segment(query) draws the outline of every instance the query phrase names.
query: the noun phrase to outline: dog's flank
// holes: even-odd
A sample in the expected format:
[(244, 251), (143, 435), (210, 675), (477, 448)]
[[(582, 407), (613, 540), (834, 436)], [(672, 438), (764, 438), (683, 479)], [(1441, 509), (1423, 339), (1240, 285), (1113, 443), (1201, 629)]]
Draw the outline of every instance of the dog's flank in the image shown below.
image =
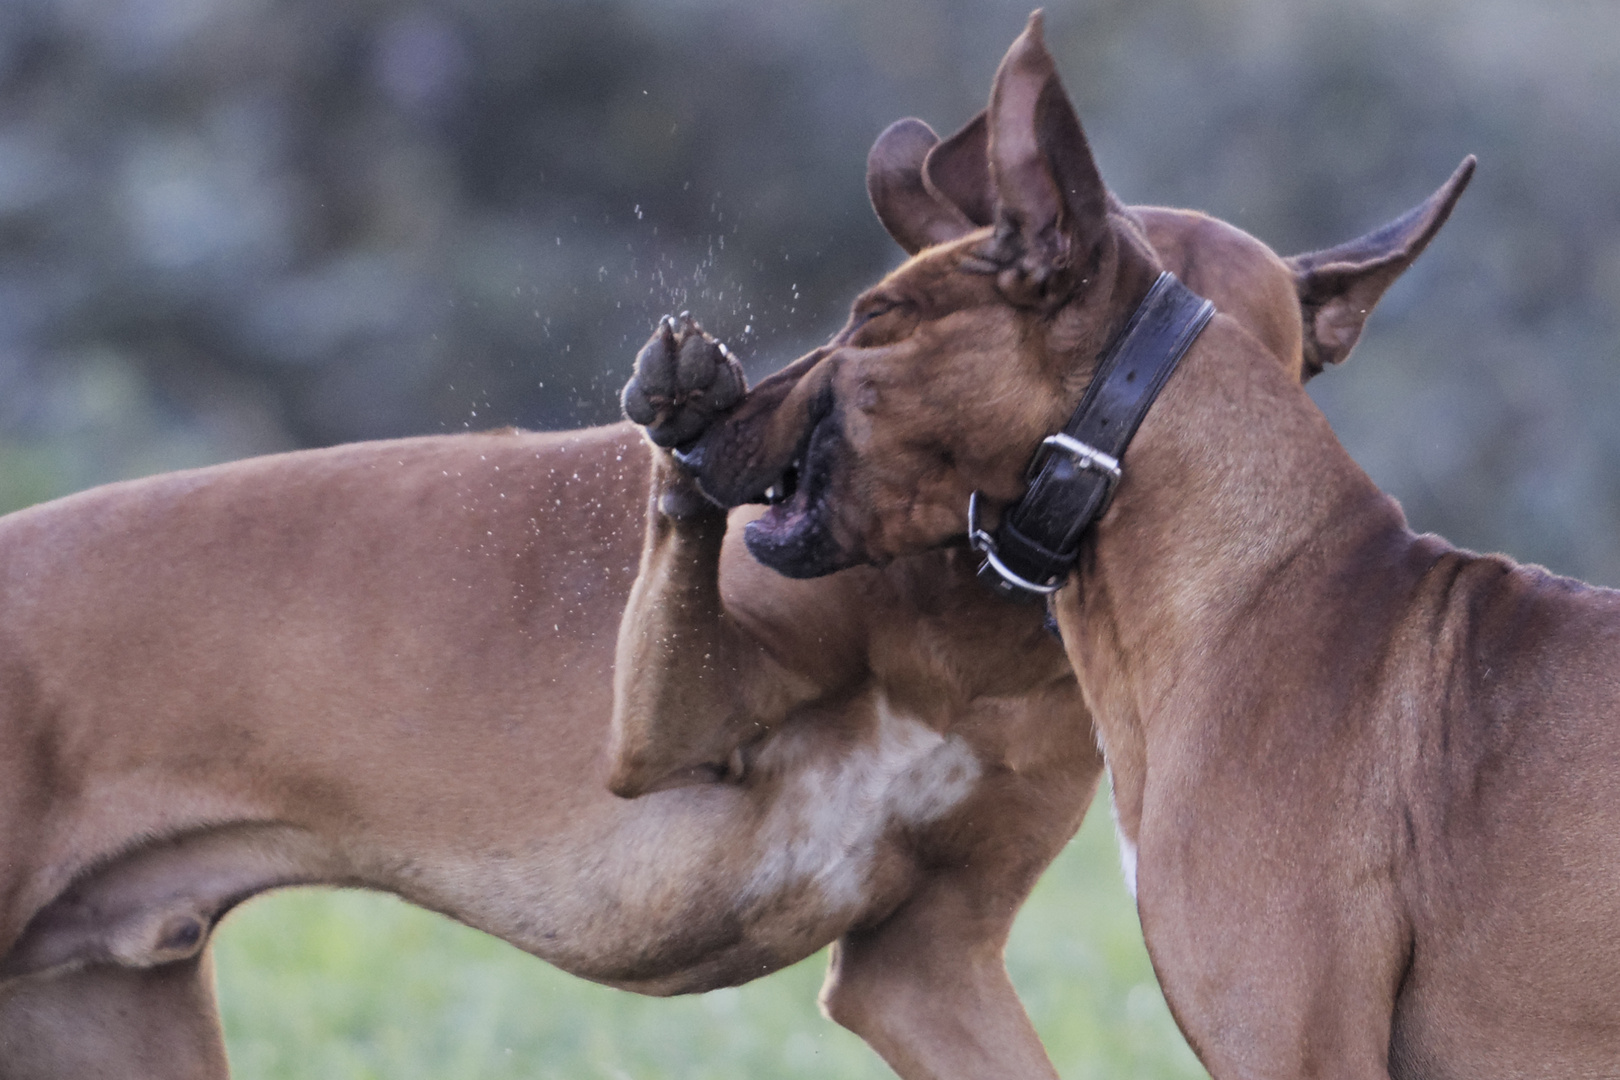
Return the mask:
[[(992, 948), (1037, 873), (1079, 824), (1101, 767), (1088, 736), (1021, 744), (1045, 774), (987, 785), (975, 779), (1006, 766), (1003, 739), (964, 741), (962, 731), (1008, 729), (1075, 708), (1065, 662), (1032, 612), (1005, 612), (964, 577), (943, 580), (938, 556), (905, 583), (878, 578), (780, 588), (735, 546), (708, 569), (742, 584), (726, 611), (806, 671), (771, 740), (751, 747), (742, 783), (694, 785), (629, 802), (608, 794), (606, 750), (615, 628), (628, 598), (648, 502), (649, 449), (631, 427), (570, 434), (435, 437), (300, 453), (99, 489), (0, 521), (0, 577), (6, 583), (0, 653), (12, 697), (0, 731), (8, 762), (24, 763), (0, 792), (7, 865), (0, 942), (0, 1076), (80, 1075), (124, 1061), (127, 1075), (223, 1076), (224, 1056), (208, 992), (207, 935), (232, 904), (273, 886), (317, 881), (385, 889), (489, 931), (581, 975), (645, 993), (683, 992), (742, 982), (783, 966), (860, 927), (843, 968), (970, 898), (996, 917), (936, 926), (911, 975), (885, 964), (885, 978), (915, 979), (939, 1018), (983, 1011), (1021, 1034), (1010, 1050), (1025, 1075), (1052, 1075), (1005, 978)], [(1043, 660), (1022, 665), (1011, 699), (977, 702), (968, 678), (990, 640), (1039, 645)], [(865, 1010), (858, 1025), (903, 1060), (931, 1027)], [(1022, 848), (1000, 841), (1030, 796), (1058, 815), (1024, 821)], [(862, 692), (823, 642), (846, 642), (869, 689)], [(903, 595), (924, 603), (933, 627), (919, 639)], [(162, 1066), (136, 1053), (151, 1031), (165, 1033)], [(928, 865), (942, 857), (953, 870), (944, 881)], [(73, 1003), (104, 1000), (110, 1015)], [(848, 1016), (848, 992), (828, 1004)]]

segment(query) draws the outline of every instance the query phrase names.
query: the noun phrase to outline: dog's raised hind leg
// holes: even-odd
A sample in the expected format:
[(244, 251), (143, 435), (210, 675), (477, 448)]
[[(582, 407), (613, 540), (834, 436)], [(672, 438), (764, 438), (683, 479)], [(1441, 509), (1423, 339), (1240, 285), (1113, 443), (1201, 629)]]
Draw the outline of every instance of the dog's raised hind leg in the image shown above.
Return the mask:
[(149, 968), (96, 965), (69, 972), (25, 977), (0, 987), (0, 1080), (226, 1080), (228, 1064), (213, 991), (213, 973), (207, 949), (193, 958)]

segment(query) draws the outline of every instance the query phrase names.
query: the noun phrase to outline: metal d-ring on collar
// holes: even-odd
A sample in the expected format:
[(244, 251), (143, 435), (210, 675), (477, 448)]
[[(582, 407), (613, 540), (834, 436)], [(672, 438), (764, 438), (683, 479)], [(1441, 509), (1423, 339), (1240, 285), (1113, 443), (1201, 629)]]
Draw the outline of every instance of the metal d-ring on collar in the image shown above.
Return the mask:
[(1078, 407), (1062, 430), (1044, 439), (1030, 467), (1031, 482), (1023, 497), (1005, 512), (994, 535), (979, 526), (979, 493), (972, 493), (967, 514), (970, 547), (986, 556), (978, 575), (1003, 595), (1049, 595), (1060, 589), (1078, 556), (1082, 535), (1105, 510), (1122, 475), (1121, 463), (1126, 447), (1172, 372), (1215, 312), (1213, 304), (1189, 290), (1168, 271), (1161, 274), (1102, 360)]
[(994, 536), (978, 526), (978, 510), (979, 492), (975, 489), (970, 495), (968, 514), (968, 536), (970, 547), (986, 557), (979, 571), (979, 576), (985, 579), (987, 568), (1007, 585), (1035, 594), (1045, 596), (1055, 592), (1063, 585), (1061, 580), (1051, 584), (1041, 584), (1026, 580), (1001, 561), (996, 552), (996, 541)]

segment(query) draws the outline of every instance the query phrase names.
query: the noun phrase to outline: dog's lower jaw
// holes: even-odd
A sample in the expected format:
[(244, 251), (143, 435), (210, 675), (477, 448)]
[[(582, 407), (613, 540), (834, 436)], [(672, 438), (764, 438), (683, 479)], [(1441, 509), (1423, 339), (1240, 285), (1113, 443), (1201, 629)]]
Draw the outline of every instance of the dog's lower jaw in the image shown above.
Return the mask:
[(827, 504), (836, 460), (848, 452), (834, 411), (818, 421), (806, 437), (804, 450), (791, 469), (791, 490), (787, 498), (773, 502), (768, 510), (745, 527), (745, 545), (756, 560), (786, 577), (805, 579), (823, 576), (865, 562), (864, 552), (840, 540), (835, 529), (836, 518)]
[(748, 773), (748, 756), (746, 747), (739, 745), (721, 762), (701, 762), (672, 769), (666, 768), (653, 772), (639, 761), (620, 761), (607, 783), (609, 791), (620, 798), (632, 799), (657, 792), (689, 787), (728, 783), (741, 783)]
[(749, 522), (745, 529), (745, 543), (751, 555), (762, 564), (787, 577), (801, 579), (821, 577), (858, 564), (863, 560), (853, 557), (838, 544), (825, 522), (823, 514), (805, 510), (800, 514), (809, 519), (798, 523), (790, 521), (776, 528), (762, 518)]

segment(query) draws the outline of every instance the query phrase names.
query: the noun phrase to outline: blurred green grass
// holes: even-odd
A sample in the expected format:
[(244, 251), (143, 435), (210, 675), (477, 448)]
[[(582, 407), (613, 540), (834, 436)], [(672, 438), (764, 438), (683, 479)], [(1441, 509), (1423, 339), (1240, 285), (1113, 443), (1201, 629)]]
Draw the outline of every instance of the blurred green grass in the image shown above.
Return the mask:
[[(242, 1080), (330, 1078), (334, 1080), (506, 1080), (734, 1080), (757, 1077), (883, 1080), (893, 1075), (859, 1039), (819, 1015), (815, 1001), (827, 960), (823, 954), (749, 986), (679, 999), (647, 999), (580, 981), (481, 933), (385, 897), (345, 891), (292, 890), (257, 900), (227, 919), (216, 942), (218, 984), (234, 1074)], [(1007, 954), (1011, 974), (1062, 1076), (1069, 1080), (1118, 1075), (1168, 1078), (1204, 1076), (1167, 1013), (1142, 945), (1134, 907), (1124, 890), (1105, 795), (1078, 835), (1041, 881), (1017, 922)]]

